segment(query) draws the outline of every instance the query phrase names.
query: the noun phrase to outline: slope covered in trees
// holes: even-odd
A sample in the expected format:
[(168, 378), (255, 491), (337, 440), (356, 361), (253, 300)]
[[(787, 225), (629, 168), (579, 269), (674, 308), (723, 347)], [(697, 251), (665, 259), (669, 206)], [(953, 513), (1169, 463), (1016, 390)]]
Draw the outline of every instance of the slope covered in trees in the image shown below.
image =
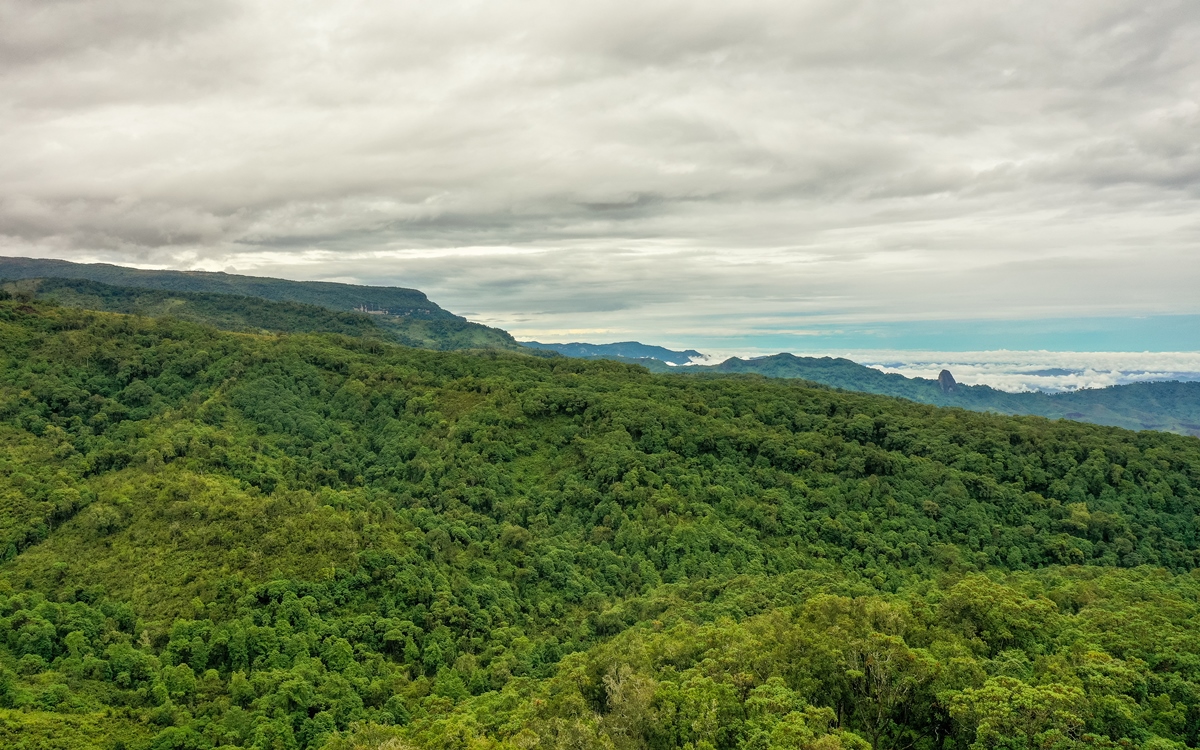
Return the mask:
[(259, 297), (201, 292), (189, 292), (111, 285), (85, 279), (35, 278), (4, 283), (0, 289), (9, 294), (28, 294), (69, 306), (92, 310), (154, 316), (166, 315), (233, 331), (287, 333), (331, 333), (378, 338), (411, 347), (441, 350), (488, 348), (522, 350), (507, 332), (456, 318), (397, 315), (374, 315), (293, 302), (279, 302)]
[(327, 282), (299, 281), (202, 271), (146, 270), (106, 264), (83, 264), (53, 259), (0, 257), (0, 279), (14, 280), (40, 278), (82, 279), (113, 285), (182, 292), (198, 292), (256, 297), (268, 300), (315, 305), (333, 310), (350, 311), (362, 306), (375, 310), (388, 310), (397, 315), (435, 319), (453, 319), (458, 318), (429, 300), (424, 293), (414, 289), (367, 286)]
[(751, 748), (1186, 747), (1200, 739), (1200, 440), (1183, 436), (949, 410), (780, 379), (659, 376), (625, 365), (506, 353), (458, 354), (405, 349), (362, 337), (233, 335), (191, 323), (0, 301), (0, 740), (9, 747), (264, 748), (442, 747)]

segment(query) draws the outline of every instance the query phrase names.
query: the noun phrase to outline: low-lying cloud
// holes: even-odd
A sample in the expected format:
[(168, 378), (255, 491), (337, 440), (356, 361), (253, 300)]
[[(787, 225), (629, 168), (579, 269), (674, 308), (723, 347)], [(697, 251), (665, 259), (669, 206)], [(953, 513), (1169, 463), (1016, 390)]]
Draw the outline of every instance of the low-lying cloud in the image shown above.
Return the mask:
[(1058, 392), (1089, 388), (1100, 388), (1138, 382), (1173, 380), (1180, 381), (1200, 381), (1200, 352), (1058, 352), (1036, 351), (934, 352), (899, 352), (861, 351), (847, 353), (850, 358), (881, 370), (916, 377), (935, 379), (944, 368), (950, 370), (957, 381), (972, 385), (984, 384), (1012, 392), (1035, 391)]
[(581, 329), (683, 344), (700, 333), (803, 329), (817, 322), (1200, 313), (1200, 211), (1200, 5), (1102, 0), (1037, 3), (750, 2), (725, 5), (667, 2), (436, 4), (11, 0), (0, 11), (0, 253), (416, 286), (447, 307), (532, 337), (554, 338)]

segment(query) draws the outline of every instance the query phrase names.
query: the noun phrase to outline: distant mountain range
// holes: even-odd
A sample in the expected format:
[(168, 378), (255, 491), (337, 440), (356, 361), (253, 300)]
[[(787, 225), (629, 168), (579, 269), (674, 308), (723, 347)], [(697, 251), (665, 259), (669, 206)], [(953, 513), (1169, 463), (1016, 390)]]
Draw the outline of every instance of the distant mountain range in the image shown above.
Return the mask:
[(684, 365), (704, 356), (699, 352), (691, 349), (682, 351), (671, 350), (663, 347), (643, 344), (635, 341), (620, 342), (608, 344), (572, 343), (541, 343), (532, 341), (521, 342), (523, 346), (546, 351), (554, 351), (566, 356), (576, 358), (590, 358), (618, 359), (623, 361), (636, 360), (649, 360), (676, 365)]
[(0, 281), (6, 280), (9, 291), (22, 291), (69, 306), (111, 312), (172, 316), (233, 331), (265, 331), (285, 333), (340, 333), (348, 335), (372, 335), (403, 345), (436, 350), (479, 349), (525, 350), (507, 332), (469, 321), (439, 307), (418, 290), (393, 287), (375, 287), (326, 282), (308, 282), (195, 271), (140, 270), (105, 264), (80, 264), (57, 260), (0, 257)]

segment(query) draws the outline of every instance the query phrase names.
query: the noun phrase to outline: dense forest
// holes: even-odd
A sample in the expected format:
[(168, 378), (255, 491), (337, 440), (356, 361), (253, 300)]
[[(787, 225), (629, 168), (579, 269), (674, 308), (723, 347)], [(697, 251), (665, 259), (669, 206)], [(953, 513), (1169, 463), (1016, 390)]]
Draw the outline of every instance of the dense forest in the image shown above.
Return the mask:
[(1200, 745), (1200, 443), (1192, 437), (942, 408), (780, 379), (661, 375), (623, 364), (499, 352), (437, 352), (399, 347), (368, 335), (231, 333), (183, 320), (93, 312), (25, 298), (0, 302), (0, 741), (5, 747), (151, 750), (229, 748), (708, 748), (955, 748), (1180, 748)]

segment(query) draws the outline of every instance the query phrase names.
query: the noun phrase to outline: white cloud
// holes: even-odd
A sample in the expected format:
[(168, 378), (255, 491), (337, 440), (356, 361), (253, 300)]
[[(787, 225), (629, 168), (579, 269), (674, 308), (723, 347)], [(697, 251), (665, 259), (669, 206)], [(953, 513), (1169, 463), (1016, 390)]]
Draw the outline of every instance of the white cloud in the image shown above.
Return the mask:
[(936, 379), (941, 370), (949, 369), (957, 381), (971, 385), (984, 384), (1012, 392), (1039, 390), (1052, 392), (1105, 387), (1136, 382), (1171, 380), (1200, 381), (1200, 352), (1058, 352), (1036, 351), (934, 352), (912, 352), (859, 351), (847, 353), (847, 357), (862, 364), (911, 377)]
[(445, 306), (522, 333), (596, 328), (679, 344), (716, 326), (735, 335), (810, 314), (837, 321), (1198, 312), (1200, 163), (1200, 6), (1183, 0), (1148, 4), (1122, 0), (972, 3), (804, 2), (687, 3), (675, 1), (324, 4), (275, 0), (168, 4), (130, 0), (10, 0), (0, 5), (0, 253), (366, 281), (420, 287)]

